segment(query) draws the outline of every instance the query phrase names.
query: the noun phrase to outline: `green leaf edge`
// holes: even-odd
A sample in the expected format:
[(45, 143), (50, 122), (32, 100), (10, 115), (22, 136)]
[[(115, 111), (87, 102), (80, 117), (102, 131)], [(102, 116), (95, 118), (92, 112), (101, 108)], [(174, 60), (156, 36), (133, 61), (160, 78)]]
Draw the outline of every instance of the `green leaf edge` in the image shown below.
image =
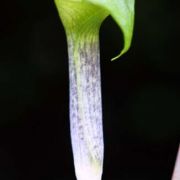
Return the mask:
[(124, 39), (124, 46), (120, 53), (115, 57), (111, 59), (112, 61), (117, 59), (127, 52), (129, 49), (131, 45), (133, 33), (134, 26), (135, 6), (135, 0), (81, 0), (83, 1), (87, 1), (97, 5), (107, 10), (119, 27), (122, 31)]

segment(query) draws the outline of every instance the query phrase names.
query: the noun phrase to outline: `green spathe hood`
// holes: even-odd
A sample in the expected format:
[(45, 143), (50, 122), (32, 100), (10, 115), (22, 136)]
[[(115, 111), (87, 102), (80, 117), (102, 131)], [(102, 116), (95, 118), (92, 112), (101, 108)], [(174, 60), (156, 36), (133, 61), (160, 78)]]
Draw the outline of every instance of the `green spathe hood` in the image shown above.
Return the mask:
[[(112, 60), (116, 59), (126, 52), (129, 48), (131, 44), (133, 31), (134, 21), (134, 6), (135, 0), (55, 0), (61, 19), (62, 20), (66, 30), (66, 33), (70, 28), (72, 29), (71, 23), (72, 24), (77, 25), (77, 28), (82, 29), (81, 24), (82, 23), (87, 25), (89, 23), (84, 23), (87, 19), (91, 21), (90, 23), (93, 29), (94, 27), (95, 29), (95, 25), (99, 26), (103, 21), (107, 15), (111, 15), (122, 31), (123, 32), (124, 40), (124, 46), (122, 50), (118, 56), (112, 59)], [(75, 15), (76, 16), (78, 20), (76, 21), (74, 20)], [(74, 18), (71, 19), (71, 22), (69, 18), (70, 16)], [(68, 8), (69, 4), (71, 6)], [(67, 10), (66, 8), (67, 5)]]

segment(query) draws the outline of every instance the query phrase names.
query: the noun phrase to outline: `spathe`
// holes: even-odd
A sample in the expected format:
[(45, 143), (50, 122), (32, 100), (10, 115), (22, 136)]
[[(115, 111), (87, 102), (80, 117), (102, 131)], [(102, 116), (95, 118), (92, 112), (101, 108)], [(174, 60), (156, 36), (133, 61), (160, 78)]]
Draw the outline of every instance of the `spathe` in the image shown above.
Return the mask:
[[(107, 15), (111, 15), (114, 20), (122, 31), (124, 38), (124, 46), (119, 55), (112, 59), (113, 60), (117, 59), (118, 58), (126, 52), (129, 48), (131, 44), (133, 31), (134, 23), (134, 8), (135, 0), (55, 0), (58, 9), (62, 20), (63, 22), (63, 15), (65, 15), (65, 12), (61, 12), (62, 10), (61, 5), (68, 3), (72, 4), (73, 3), (77, 3), (79, 9), (81, 3), (83, 7), (80, 10), (77, 9), (74, 11), (78, 14), (79, 18), (80, 16), (79, 21), (83, 22), (83, 20), (86, 20), (91, 15), (88, 13), (95, 12), (96, 16), (92, 17), (97, 19), (98, 20), (93, 22), (97, 22), (97, 26), (102, 23), (105, 18)], [(66, 22), (63, 23), (67, 32), (68, 28), (69, 29), (70, 24), (72, 24), (72, 22), (67, 22), (66, 18)], [(71, 7), (71, 10), (76, 8), (76, 4)], [(77, 29), (79, 26), (79, 22), (76, 22), (77, 25)], [(67, 13), (70, 15), (71, 12), (75, 13), (71, 11)], [(89, 4), (93, 4), (95, 6), (93, 6)], [(73, 13), (72, 16), (74, 16)], [(94, 7), (94, 12), (93, 10)]]

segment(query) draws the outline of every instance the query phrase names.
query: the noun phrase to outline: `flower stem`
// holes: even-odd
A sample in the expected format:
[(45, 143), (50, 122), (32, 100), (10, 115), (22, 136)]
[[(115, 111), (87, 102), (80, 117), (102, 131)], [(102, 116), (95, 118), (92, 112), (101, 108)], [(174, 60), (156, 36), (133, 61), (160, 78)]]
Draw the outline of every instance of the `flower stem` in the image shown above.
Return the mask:
[(99, 52), (99, 39), (98, 32), (88, 36), (83, 36), (79, 38), (78, 37), (79, 41), (75, 41), (71, 35), (68, 39), (69, 68), (70, 92), (70, 125), (72, 146), (73, 150), (74, 162), (76, 176), (78, 180), (100, 180), (101, 178), (103, 166), (103, 156), (104, 146), (103, 141), (102, 118), (101, 89), (100, 71)]
[(58, 12), (64, 26), (67, 38), (68, 45), (69, 61), (70, 98), (70, 115), (71, 137), (73, 151), (76, 176), (78, 180), (100, 180), (102, 175), (103, 166), (104, 146), (103, 139), (102, 116), (101, 87), (99, 53), (99, 30), (102, 23), (107, 16), (111, 15), (121, 29), (124, 36), (124, 47), (121, 53), (115, 59), (116, 59), (127, 51), (130, 45), (132, 37), (134, 18), (134, 0), (115, 0), (111, 2), (110, 0), (55, 0)]

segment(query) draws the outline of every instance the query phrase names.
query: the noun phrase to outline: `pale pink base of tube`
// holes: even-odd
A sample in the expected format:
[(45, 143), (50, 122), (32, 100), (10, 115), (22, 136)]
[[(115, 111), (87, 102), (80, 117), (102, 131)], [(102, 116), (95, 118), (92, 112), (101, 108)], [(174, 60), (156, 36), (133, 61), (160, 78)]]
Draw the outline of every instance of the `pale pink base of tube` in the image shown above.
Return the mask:
[(173, 175), (171, 180), (180, 180), (180, 145), (178, 151), (175, 165)]

